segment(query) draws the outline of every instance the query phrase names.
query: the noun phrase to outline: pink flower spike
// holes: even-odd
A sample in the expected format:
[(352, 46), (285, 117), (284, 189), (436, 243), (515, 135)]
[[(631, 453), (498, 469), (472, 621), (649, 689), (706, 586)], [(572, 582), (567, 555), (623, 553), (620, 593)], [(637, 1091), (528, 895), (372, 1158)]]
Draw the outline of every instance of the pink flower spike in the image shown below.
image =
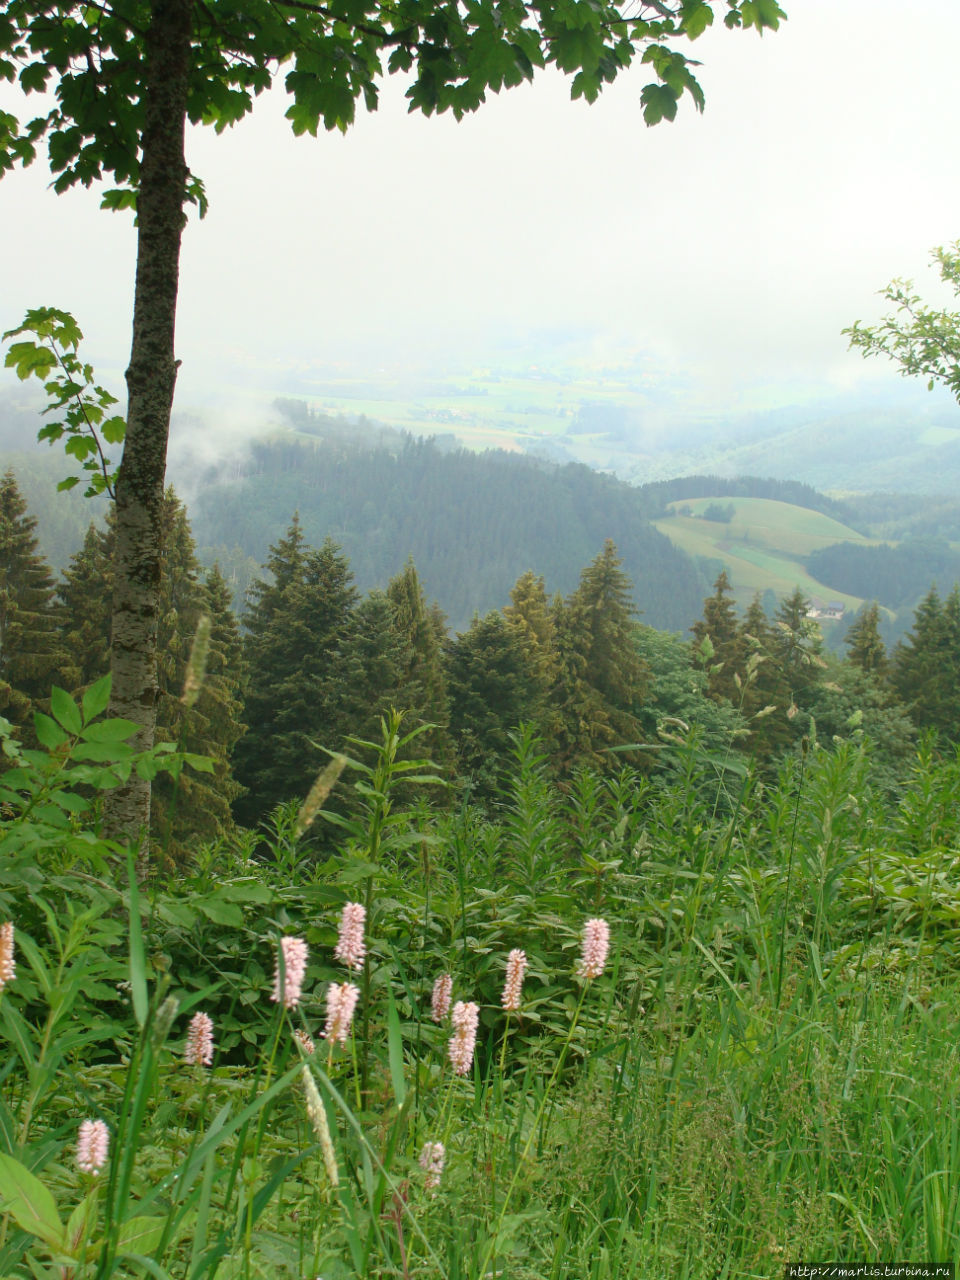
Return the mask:
[(109, 1131), (106, 1124), (101, 1120), (93, 1120), (87, 1119), (82, 1122), (79, 1128), (76, 1157), (78, 1166), (84, 1173), (97, 1174), (106, 1164), (109, 1145)]
[(506, 975), (502, 998), (502, 1008), (507, 1011), (519, 1011), (521, 1003), (522, 985), (527, 961), (524, 950), (514, 949), (508, 954)]
[(205, 1012), (198, 1012), (193, 1015), (189, 1025), (184, 1052), (184, 1060), (187, 1065), (208, 1066), (212, 1064), (214, 1047), (212, 1019)]
[(448, 1055), (456, 1075), (468, 1075), (472, 1067), (479, 1016), (479, 1006), (473, 1002), (458, 1002), (453, 1007), (451, 1017), (454, 1033), (448, 1044)]
[(431, 1015), (433, 1020), (439, 1024), (445, 1020), (450, 1008), (453, 980), (452, 976), (448, 974), (442, 974), (436, 980), (433, 987), (431, 1003)]
[(344, 905), (340, 921), (339, 936), (334, 955), (351, 970), (360, 966), (364, 959), (366, 950), (364, 941), (365, 909), (362, 904), (349, 902)]
[(311, 1036), (304, 1030), (298, 1028), (293, 1031), (294, 1037), (305, 1055), (312, 1056), (315, 1052), (315, 1043)]
[[(308, 948), (306, 942), (300, 937), (285, 937), (280, 940), (280, 948), (277, 957), (273, 991), (271, 998), (275, 1003), (282, 999), (287, 1010), (293, 1008), (299, 1003), (308, 959)], [(283, 989), (281, 997), (281, 952), (283, 963)]]
[(445, 1161), (445, 1149), (443, 1143), (427, 1141), (423, 1146), (419, 1159), (420, 1167), (425, 1171), (424, 1187), (433, 1194), (440, 1183)]
[(585, 924), (582, 937), (582, 951), (578, 971), (580, 977), (589, 980), (600, 976), (605, 968), (609, 948), (610, 932), (608, 923), (603, 918), (590, 918)]
[(330, 984), (327, 995), (327, 1017), (324, 1034), (327, 1039), (345, 1046), (360, 993), (358, 988), (352, 983), (346, 982), (342, 984)]
[(14, 926), (12, 922), (6, 922), (0, 928), (0, 992), (10, 982), (14, 980), (16, 973), (16, 969), (14, 945)]

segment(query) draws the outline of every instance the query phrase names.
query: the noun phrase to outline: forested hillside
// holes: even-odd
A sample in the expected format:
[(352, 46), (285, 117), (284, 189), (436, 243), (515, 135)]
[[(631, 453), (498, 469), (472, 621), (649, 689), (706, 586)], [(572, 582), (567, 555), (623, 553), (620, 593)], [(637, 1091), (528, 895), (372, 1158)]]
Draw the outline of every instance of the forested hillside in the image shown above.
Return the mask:
[(260, 562), (297, 510), (305, 537), (316, 544), (331, 536), (347, 554), (360, 590), (384, 586), (412, 554), (428, 597), (437, 600), (456, 630), (466, 626), (475, 612), (483, 613), (501, 603), (520, 574), (532, 568), (545, 577), (550, 592), (573, 590), (580, 570), (610, 538), (617, 544), (645, 621), (664, 629), (685, 630), (696, 616), (707, 585), (693, 562), (650, 526), (633, 487), (576, 464), (561, 467), (498, 451), (481, 454), (442, 450), (431, 442), (407, 438), (400, 449), (353, 449), (281, 439), (255, 444), (239, 479), (209, 483), (192, 499), (191, 517), (202, 560), (233, 564), (240, 554)]

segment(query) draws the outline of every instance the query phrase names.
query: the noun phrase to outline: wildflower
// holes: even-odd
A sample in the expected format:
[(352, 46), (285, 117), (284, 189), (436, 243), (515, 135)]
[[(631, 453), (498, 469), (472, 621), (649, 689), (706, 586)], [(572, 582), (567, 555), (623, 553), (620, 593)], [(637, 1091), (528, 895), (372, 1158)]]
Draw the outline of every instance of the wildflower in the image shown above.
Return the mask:
[(424, 1186), (429, 1191), (434, 1192), (439, 1185), (445, 1162), (445, 1149), (443, 1143), (427, 1141), (423, 1146), (419, 1159), (420, 1167), (425, 1171)]
[(300, 937), (285, 937), (279, 940), (283, 963), (283, 993), (281, 998), (281, 972), (280, 953), (278, 952), (273, 992), (271, 998), (276, 1003), (282, 998), (286, 1008), (293, 1008), (299, 1003), (308, 957), (307, 943)]
[(311, 1071), (307, 1064), (303, 1064), (302, 1075), (306, 1098), (307, 1114), (321, 1147), (321, 1151), (326, 1171), (332, 1186), (336, 1187), (339, 1182), (338, 1165), (326, 1115), (326, 1111)]
[(338, 1041), (345, 1046), (360, 992), (354, 984), (346, 982), (341, 984), (330, 984), (327, 995), (327, 1017), (324, 1034), (325, 1038), (333, 1042)]
[(293, 1031), (294, 1036), (304, 1054), (311, 1057), (315, 1052), (315, 1042), (306, 1031), (298, 1028)]
[(338, 942), (334, 952), (335, 956), (351, 970), (362, 963), (365, 955), (364, 930), (366, 912), (364, 906), (358, 903), (347, 902), (344, 906), (341, 917)]
[(12, 922), (6, 922), (0, 928), (0, 991), (15, 978), (16, 966), (14, 951), (14, 926)]
[(93, 1120), (87, 1119), (82, 1122), (79, 1128), (76, 1157), (78, 1166), (84, 1173), (97, 1174), (106, 1164), (109, 1145), (109, 1131), (106, 1124), (101, 1120)]
[(608, 922), (601, 918), (590, 918), (585, 924), (582, 937), (582, 953), (578, 968), (579, 977), (586, 979), (592, 979), (600, 976), (606, 964), (610, 934)]
[(507, 1011), (518, 1011), (521, 1003), (521, 990), (527, 961), (524, 950), (514, 949), (509, 952), (507, 963), (507, 969), (502, 998), (502, 1007)]
[(189, 1025), (184, 1052), (184, 1060), (187, 1065), (211, 1066), (213, 1058), (213, 1021), (205, 1012), (197, 1012), (192, 1017)]
[(448, 1045), (448, 1055), (457, 1075), (468, 1075), (472, 1065), (480, 1009), (476, 1003), (458, 1001), (453, 1007), (451, 1019), (455, 1032)]
[(446, 1017), (450, 1007), (453, 980), (450, 974), (442, 974), (436, 980), (433, 987), (431, 1005), (431, 1017), (437, 1024), (442, 1023)]

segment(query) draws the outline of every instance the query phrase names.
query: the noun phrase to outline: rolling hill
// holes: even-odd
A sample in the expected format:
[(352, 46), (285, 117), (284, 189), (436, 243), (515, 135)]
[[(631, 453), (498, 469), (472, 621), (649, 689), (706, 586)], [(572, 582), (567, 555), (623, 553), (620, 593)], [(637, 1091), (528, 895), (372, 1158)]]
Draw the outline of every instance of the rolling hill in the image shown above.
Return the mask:
[[(686, 553), (721, 565), (727, 570), (738, 606), (745, 607), (756, 593), (771, 591), (779, 598), (799, 585), (817, 606), (840, 600), (848, 611), (857, 611), (864, 599), (838, 590), (828, 582), (819, 581), (808, 572), (804, 559), (811, 553), (843, 541), (869, 547), (880, 543), (822, 513), (788, 503), (762, 498), (740, 497), (701, 497), (675, 500), (668, 507), (675, 513), (655, 521), (655, 527)], [(732, 509), (730, 521), (703, 518), (709, 507)]]

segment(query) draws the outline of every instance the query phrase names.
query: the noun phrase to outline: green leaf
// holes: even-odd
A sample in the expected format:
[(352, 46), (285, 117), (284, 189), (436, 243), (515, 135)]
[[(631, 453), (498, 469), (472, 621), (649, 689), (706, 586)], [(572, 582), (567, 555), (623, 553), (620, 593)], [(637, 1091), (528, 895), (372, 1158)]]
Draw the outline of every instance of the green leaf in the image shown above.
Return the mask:
[(59, 1218), (55, 1201), (52, 1195), (39, 1179), (22, 1164), (11, 1156), (0, 1154), (0, 1193), (5, 1203), (4, 1207), (22, 1229), (43, 1240), (53, 1248), (59, 1250), (64, 1244), (64, 1228)]
[(187, 752), (183, 752), (183, 761), (199, 772), (214, 773), (214, 762), (209, 756)]
[(103, 423), (101, 429), (104, 440), (108, 443), (119, 443), (123, 442), (126, 432), (126, 422), (124, 418), (120, 416), (114, 416)]
[[(113, 744), (124, 742), (136, 732), (138, 727), (134, 721), (117, 717), (88, 726), (79, 734), (84, 741)], [(109, 697), (109, 686), (107, 692)]]
[(111, 677), (108, 673), (85, 690), (82, 697), (82, 711), (84, 722), (88, 722), (103, 712), (108, 705), (111, 691)]
[(244, 921), (244, 917), (240, 908), (234, 903), (229, 902), (217, 897), (212, 896), (206, 899), (195, 900), (194, 905), (209, 919), (215, 923), (237, 928), (242, 928)]
[(129, 957), (132, 1004), (138, 1025), (141, 1029), (145, 1026), (148, 1014), (148, 1001), (145, 959), (141, 925), (139, 888), (135, 870), (133, 849), (127, 846), (127, 865), (129, 889)]
[(37, 738), (41, 745), (50, 750), (55, 750), (69, 741), (69, 736), (48, 716), (40, 712), (33, 712), (34, 727)]
[(712, 24), (714, 15), (711, 6), (706, 3), (699, 3), (683, 15), (683, 30), (691, 41), (697, 38)]
[(166, 1219), (162, 1217), (141, 1216), (131, 1218), (121, 1224), (117, 1242), (118, 1254), (142, 1253), (149, 1253), (153, 1251), (162, 1238)]
[(5, 1037), (16, 1050), (28, 1072), (32, 1073), (36, 1069), (37, 1063), (32, 1028), (9, 1001), (4, 1001), (0, 1007), (0, 1016), (4, 1025)]
[(51, 709), (54, 716), (61, 726), (74, 736), (79, 735), (83, 727), (80, 710), (67, 692), (54, 685), (51, 690)]
[(101, 201), (101, 208), (112, 211), (119, 211), (130, 208), (136, 211), (137, 203), (137, 194), (135, 190), (127, 189), (113, 189), (105, 193)]
[(401, 1028), (393, 992), (388, 987), (388, 1003), (387, 1018), (389, 1066), (394, 1097), (398, 1108), (402, 1108), (406, 1095), (406, 1083), (405, 1079)]
[(81, 1246), (85, 1243), (96, 1218), (95, 1210), (97, 1195), (97, 1188), (93, 1188), (84, 1199), (75, 1206), (67, 1223), (65, 1241), (65, 1252), (70, 1256), (81, 1261)]
[(668, 85), (649, 84), (642, 89), (641, 100), (644, 105), (643, 117), (648, 126), (654, 125), (665, 119), (672, 121), (677, 115), (677, 95)]

